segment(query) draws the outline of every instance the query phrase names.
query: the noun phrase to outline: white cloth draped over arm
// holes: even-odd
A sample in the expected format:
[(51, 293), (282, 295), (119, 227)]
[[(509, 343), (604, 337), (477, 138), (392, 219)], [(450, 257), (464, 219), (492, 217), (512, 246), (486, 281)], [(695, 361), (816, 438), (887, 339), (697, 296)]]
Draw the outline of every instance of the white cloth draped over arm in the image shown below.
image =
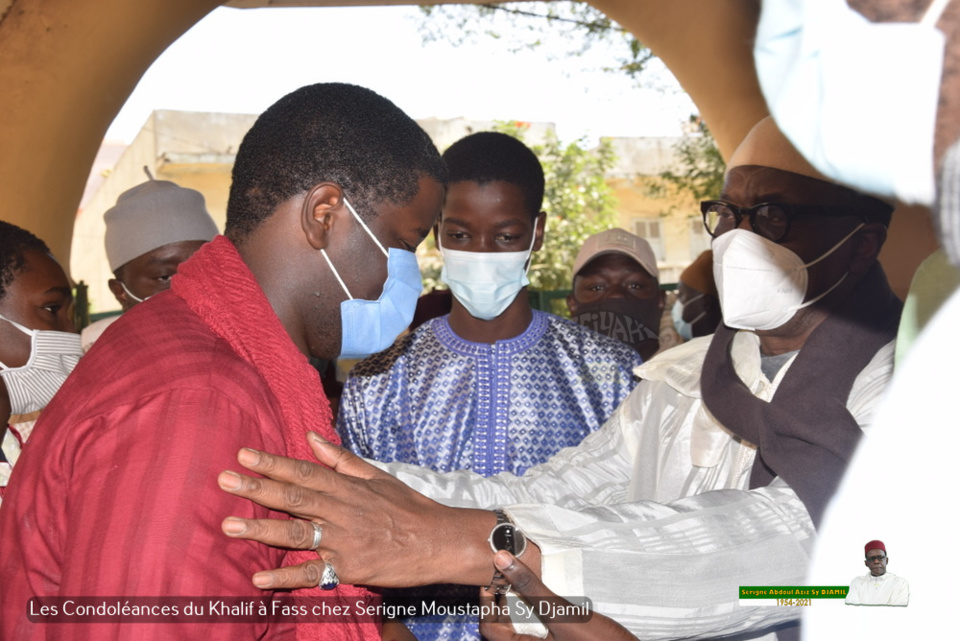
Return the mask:
[(486, 478), (467, 471), (443, 474), (401, 464), (377, 464), (417, 490), (450, 506), (486, 508), (504, 506), (524, 532), (541, 547), (543, 577), (547, 585), (563, 596), (590, 596), (595, 610), (612, 617), (645, 640), (721, 634), (758, 630), (795, 618), (798, 614), (786, 608), (743, 608), (738, 605), (739, 585), (802, 584), (814, 530), (800, 499), (783, 483), (753, 491), (725, 490), (710, 492), (664, 504), (648, 501), (626, 502), (639, 430), (624, 430), (632, 396), (601, 430), (588, 437), (579, 447), (564, 449), (545, 464), (529, 470), (523, 478), (507, 474)]
[[(791, 489), (778, 480), (769, 487), (750, 491), (716, 490), (664, 505), (646, 501), (589, 507), (581, 501), (571, 501), (578, 505), (512, 504), (509, 499), (516, 498), (503, 483), (487, 483), (471, 503), (463, 494), (446, 503), (484, 507), (503, 505), (525, 533), (541, 547), (543, 579), (550, 588), (564, 596), (590, 596), (595, 610), (612, 617), (645, 640), (727, 634), (760, 629), (796, 618), (799, 614), (787, 608), (741, 607), (738, 602), (740, 585), (802, 585), (815, 531), (803, 505)], [(446, 489), (455, 491), (458, 485), (469, 481), (458, 473), (456, 481), (445, 475)]]
[[(801, 613), (791, 608), (739, 606), (739, 585), (804, 585), (815, 530), (801, 500), (780, 478), (764, 488), (744, 490), (753, 449), (731, 438), (701, 438), (710, 414), (702, 412), (696, 375), (705, 348), (694, 341), (674, 349), (675, 366), (663, 366), (670, 351), (639, 369), (648, 373), (663, 369), (663, 380), (644, 380), (604, 426), (574, 448), (567, 448), (521, 477), (505, 474), (487, 478), (468, 472), (437, 474), (415, 466), (376, 464), (417, 490), (449, 506), (483, 508), (504, 507), (526, 535), (542, 549), (542, 574), (546, 584), (562, 596), (589, 596), (596, 611), (612, 617), (645, 641), (673, 638), (707, 638), (745, 632), (753, 639), (772, 626), (795, 619)], [(891, 372), (893, 344), (882, 349), (857, 379), (847, 405), (861, 425), (865, 425)], [(772, 398), (783, 372), (771, 383), (764, 378), (751, 387), (758, 396)], [(693, 465), (691, 460), (710, 461), (713, 467)], [(745, 344), (743, 353), (759, 355)], [(698, 434), (692, 450), (690, 433)]]

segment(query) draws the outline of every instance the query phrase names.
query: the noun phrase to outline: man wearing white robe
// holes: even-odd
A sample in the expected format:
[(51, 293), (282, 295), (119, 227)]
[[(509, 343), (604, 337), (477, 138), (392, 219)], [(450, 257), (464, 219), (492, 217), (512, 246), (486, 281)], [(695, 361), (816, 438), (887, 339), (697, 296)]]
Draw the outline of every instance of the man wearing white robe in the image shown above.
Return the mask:
[(865, 545), (865, 564), (870, 570), (866, 575), (855, 577), (852, 581), (845, 601), (847, 605), (870, 605), (907, 606), (909, 602), (909, 586), (906, 580), (885, 570), (889, 560), (883, 542), (878, 540), (872, 540)]

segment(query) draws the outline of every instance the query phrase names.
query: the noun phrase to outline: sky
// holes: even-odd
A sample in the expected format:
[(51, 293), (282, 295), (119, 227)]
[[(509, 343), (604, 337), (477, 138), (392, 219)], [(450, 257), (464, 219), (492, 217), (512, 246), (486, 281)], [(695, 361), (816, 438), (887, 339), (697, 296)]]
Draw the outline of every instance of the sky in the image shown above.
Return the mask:
[(621, 73), (604, 72), (599, 69), (614, 62), (608, 47), (595, 47), (584, 58), (562, 56), (568, 44), (563, 37), (546, 30), (542, 49), (512, 51), (503, 40), (479, 36), (457, 47), (445, 42), (425, 43), (417, 25), (423, 20), (417, 7), (333, 8), (217, 9), (170, 46), (151, 66), (108, 131), (105, 139), (130, 142), (154, 109), (243, 113), (260, 113), (285, 94), (301, 86), (317, 82), (338, 81), (364, 85), (389, 98), (414, 118), (465, 118), (485, 120), (514, 120), (556, 123), (559, 138), (567, 143), (584, 136), (590, 142), (601, 136), (671, 136), (681, 134), (681, 125), (696, 108), (659, 60), (642, 76), (641, 87)]

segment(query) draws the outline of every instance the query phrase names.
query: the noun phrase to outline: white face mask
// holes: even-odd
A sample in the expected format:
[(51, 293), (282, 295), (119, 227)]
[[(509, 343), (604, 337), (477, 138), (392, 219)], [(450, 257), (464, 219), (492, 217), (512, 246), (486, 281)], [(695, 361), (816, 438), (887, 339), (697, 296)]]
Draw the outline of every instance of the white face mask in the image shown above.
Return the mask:
[(28, 362), (20, 367), (9, 367), (0, 362), (0, 374), (7, 389), (11, 405), (11, 415), (27, 414), (43, 409), (50, 401), (76, 365), (83, 353), (79, 334), (47, 330), (31, 330), (7, 318), (0, 316), (4, 320), (31, 337), (31, 353)]
[(750, 330), (768, 330), (777, 328), (790, 321), (798, 310), (813, 304), (831, 292), (847, 277), (846, 272), (836, 283), (821, 294), (806, 302), (808, 279), (807, 269), (830, 255), (863, 227), (862, 223), (820, 257), (806, 264), (797, 254), (783, 246), (744, 229), (736, 229), (723, 234), (713, 240), (714, 264), (713, 268), (720, 301), (724, 324), (732, 328)]
[(444, 262), (441, 273), (441, 280), (448, 284), (452, 293), (471, 315), (482, 320), (490, 320), (500, 315), (513, 301), (521, 289), (530, 283), (527, 277), (528, 263), (536, 238), (536, 228), (534, 228), (530, 247), (526, 251), (512, 252), (471, 252), (439, 248)]
[(150, 299), (152, 295), (144, 298), (140, 298), (133, 294), (127, 287), (123, 281), (119, 281), (123, 290), (131, 300), (138, 304)]
[(920, 23), (872, 23), (849, 7), (845, 0), (765, 0), (753, 51), (761, 87), (775, 122), (800, 153), (825, 175), (852, 188), (910, 203), (931, 205), (935, 196), (933, 148), (945, 38), (935, 25), (949, 0), (933, 0)]

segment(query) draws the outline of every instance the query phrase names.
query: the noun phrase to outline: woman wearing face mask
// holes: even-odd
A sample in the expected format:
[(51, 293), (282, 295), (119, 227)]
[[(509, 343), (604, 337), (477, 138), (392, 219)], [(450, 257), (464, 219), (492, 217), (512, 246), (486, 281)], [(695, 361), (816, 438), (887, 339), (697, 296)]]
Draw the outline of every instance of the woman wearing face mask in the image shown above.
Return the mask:
[(0, 383), (0, 418), (5, 426), (0, 454), (0, 501), (14, 466), (40, 412), (48, 403), (75, 365), (81, 355), (80, 340), (72, 319), (73, 296), (69, 281), (63, 269), (51, 255), (45, 243), (29, 232), (0, 220)]

